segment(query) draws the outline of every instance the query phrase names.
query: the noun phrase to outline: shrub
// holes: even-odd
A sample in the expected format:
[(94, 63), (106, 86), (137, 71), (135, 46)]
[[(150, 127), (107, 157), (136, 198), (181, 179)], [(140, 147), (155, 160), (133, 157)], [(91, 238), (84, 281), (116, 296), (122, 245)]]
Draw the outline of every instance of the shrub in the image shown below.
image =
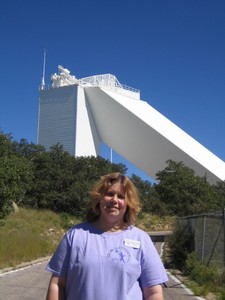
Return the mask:
[(217, 280), (217, 276), (218, 272), (217, 269), (213, 267), (209, 267), (205, 265), (201, 264), (201, 263), (198, 258), (196, 252), (193, 252), (187, 255), (186, 266), (186, 270), (189, 274), (191, 279), (192, 279), (201, 285), (213, 283), (211, 284), (214, 285), (216, 278)]
[(178, 269), (183, 270), (185, 266), (185, 263), (189, 253), (192, 252), (193, 248), (193, 235), (190, 226), (186, 224), (182, 224), (181, 222), (177, 221), (172, 235), (167, 238), (168, 248), (169, 249), (167, 255), (169, 261), (168, 262), (172, 268), (173, 267), (178, 268)]

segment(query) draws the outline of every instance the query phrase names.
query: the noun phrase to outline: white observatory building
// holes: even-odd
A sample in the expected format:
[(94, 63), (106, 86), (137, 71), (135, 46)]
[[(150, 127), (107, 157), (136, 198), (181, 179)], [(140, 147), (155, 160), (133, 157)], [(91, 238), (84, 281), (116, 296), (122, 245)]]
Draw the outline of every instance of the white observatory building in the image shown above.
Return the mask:
[(140, 91), (121, 84), (114, 75), (109, 74), (99, 75), (78, 79), (62, 66), (58, 66), (58, 73), (51, 76), (51, 86), (47, 88), (43, 81), (39, 93), (38, 127), (37, 142), (42, 145), (48, 150), (53, 145), (60, 143), (72, 156), (95, 156), (100, 155), (100, 143), (102, 142), (154, 179), (157, 172), (165, 168), (167, 160), (181, 161), (196, 172), (196, 175), (204, 176), (212, 183), (225, 179), (225, 163), (211, 152), (144, 101), (140, 99)]

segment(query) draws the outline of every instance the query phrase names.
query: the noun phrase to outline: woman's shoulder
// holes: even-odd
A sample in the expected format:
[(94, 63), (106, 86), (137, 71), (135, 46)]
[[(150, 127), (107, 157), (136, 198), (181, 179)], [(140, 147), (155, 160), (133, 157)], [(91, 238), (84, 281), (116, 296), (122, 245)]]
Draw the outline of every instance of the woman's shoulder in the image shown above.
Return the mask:
[(85, 221), (80, 223), (75, 224), (67, 230), (67, 233), (69, 233), (80, 230), (85, 230), (89, 229), (91, 224), (88, 222)]
[(133, 232), (136, 232), (142, 235), (147, 235), (148, 233), (142, 229), (134, 225), (131, 225), (130, 227)]
[(131, 234), (140, 238), (144, 239), (148, 239), (150, 238), (149, 234), (145, 231), (141, 229), (136, 226), (132, 225), (131, 227), (130, 225), (128, 229), (130, 229), (130, 234)]
[(87, 222), (83, 222), (81, 223), (75, 224), (71, 227), (65, 232), (64, 237), (63, 239), (68, 241), (69, 244), (71, 244), (75, 237), (77, 239), (84, 237), (83, 238), (91, 231), (91, 224)]
[(73, 225), (67, 232), (66, 234), (69, 235), (74, 235), (76, 233), (84, 233), (82, 232), (91, 233), (95, 233), (95, 231), (97, 231), (93, 225), (89, 222), (88, 221), (84, 221), (84, 222)]

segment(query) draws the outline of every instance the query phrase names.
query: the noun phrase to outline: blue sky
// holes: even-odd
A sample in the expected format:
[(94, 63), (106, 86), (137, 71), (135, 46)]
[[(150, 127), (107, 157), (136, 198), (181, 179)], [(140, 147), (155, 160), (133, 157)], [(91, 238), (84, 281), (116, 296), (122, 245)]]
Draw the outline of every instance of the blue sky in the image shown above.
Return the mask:
[[(225, 44), (225, 0), (124, 0), (106, 1), (100, 0), (30, 1), (2, 0), (0, 12), (0, 54), (1, 60), (0, 83), (0, 128), (5, 133), (11, 133), (14, 139), (18, 141), (24, 137), (30, 142), (36, 142), (38, 102), (38, 88), (41, 83), (43, 60), (43, 48), (47, 49), (46, 70), (46, 83), (50, 83), (50, 75), (56, 72), (59, 64), (70, 70), (72, 75), (81, 78), (93, 75), (109, 73), (115, 75), (121, 83), (139, 89), (141, 93), (141, 99), (146, 101), (156, 109), (223, 160), (225, 160)], [(128, 174), (135, 173), (146, 179), (150, 178), (129, 164)], [(115, 162), (126, 162), (114, 153), (113, 158)], [(110, 159), (110, 154), (108, 150), (102, 155)]]

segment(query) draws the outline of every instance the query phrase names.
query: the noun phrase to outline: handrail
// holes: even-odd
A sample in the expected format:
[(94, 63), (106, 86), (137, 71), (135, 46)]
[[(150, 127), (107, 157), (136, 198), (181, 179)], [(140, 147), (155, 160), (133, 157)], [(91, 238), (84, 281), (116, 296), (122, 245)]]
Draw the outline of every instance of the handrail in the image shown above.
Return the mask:
[(140, 90), (136, 89), (120, 83), (117, 78), (113, 75), (109, 74), (103, 74), (101, 75), (96, 75), (88, 77), (83, 78), (79, 80), (78, 80), (81, 85), (87, 85), (105, 87), (111, 87), (109, 88), (116, 87), (120, 88), (140, 94)]

